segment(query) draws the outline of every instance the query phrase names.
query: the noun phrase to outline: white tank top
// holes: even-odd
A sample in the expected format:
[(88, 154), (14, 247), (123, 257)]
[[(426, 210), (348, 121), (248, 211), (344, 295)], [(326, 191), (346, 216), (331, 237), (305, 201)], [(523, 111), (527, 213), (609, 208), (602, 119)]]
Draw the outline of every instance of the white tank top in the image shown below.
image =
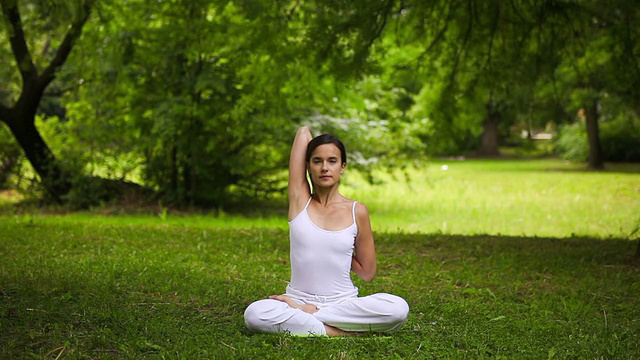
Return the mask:
[(294, 289), (311, 295), (328, 296), (337, 296), (345, 294), (353, 294), (357, 289), (351, 280), (350, 273), (355, 240), (358, 230), (355, 215), (355, 201), (352, 208), (353, 224), (343, 230), (331, 231), (323, 229), (315, 225), (309, 216), (307, 209), (311, 200), (310, 198), (302, 212), (289, 222), (290, 230), (290, 246), (291, 280), (288, 286)]

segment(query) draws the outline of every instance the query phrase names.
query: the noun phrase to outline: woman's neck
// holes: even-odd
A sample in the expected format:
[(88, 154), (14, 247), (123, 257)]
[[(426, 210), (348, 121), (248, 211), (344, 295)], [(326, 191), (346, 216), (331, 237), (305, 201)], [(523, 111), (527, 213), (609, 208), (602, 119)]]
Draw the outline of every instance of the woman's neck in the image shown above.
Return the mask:
[(343, 198), (339, 192), (337, 186), (336, 187), (326, 188), (320, 188), (314, 189), (313, 198), (323, 205), (328, 205), (329, 203), (337, 201)]

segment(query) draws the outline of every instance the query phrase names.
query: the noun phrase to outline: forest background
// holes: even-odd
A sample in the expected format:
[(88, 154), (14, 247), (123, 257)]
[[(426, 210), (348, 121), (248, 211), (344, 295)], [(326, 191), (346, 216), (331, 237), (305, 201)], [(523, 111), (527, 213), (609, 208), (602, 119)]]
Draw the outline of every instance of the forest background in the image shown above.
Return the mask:
[(552, 136), (552, 146), (545, 151), (572, 161), (586, 162), (590, 169), (603, 169), (606, 161), (623, 162), (640, 161), (640, 89), (640, 29), (637, 22), (640, 5), (633, 1), (544, 1), (540, 2), (494, 1), (396, 1), (392, 0), (322, 1), (85, 1), (2, 0), (0, 31), (0, 133), (0, 183), (3, 188), (83, 208), (105, 203), (132, 191), (175, 206), (223, 207), (240, 198), (265, 199), (282, 196), (290, 136), (301, 123), (343, 137), (350, 152), (350, 166), (368, 172), (416, 165), (433, 156), (498, 156), (505, 146), (531, 149), (536, 138)]

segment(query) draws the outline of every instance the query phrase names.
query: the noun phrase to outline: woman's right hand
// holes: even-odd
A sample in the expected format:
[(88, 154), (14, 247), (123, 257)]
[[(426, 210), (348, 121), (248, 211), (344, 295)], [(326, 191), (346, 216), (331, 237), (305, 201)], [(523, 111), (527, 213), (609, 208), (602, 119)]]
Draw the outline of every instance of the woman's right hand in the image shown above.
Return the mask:
[(290, 307), (302, 310), (303, 311), (310, 314), (316, 313), (319, 309), (318, 307), (312, 304), (299, 304), (289, 297), (290, 296), (284, 295), (271, 295), (273, 296), (269, 296), (269, 298), (287, 303)]

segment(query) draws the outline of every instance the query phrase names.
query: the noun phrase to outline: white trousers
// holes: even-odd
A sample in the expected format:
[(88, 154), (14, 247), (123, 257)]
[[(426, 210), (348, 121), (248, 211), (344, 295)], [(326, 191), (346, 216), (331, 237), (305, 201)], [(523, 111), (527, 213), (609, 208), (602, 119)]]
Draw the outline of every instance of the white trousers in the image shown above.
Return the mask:
[(362, 297), (355, 296), (324, 303), (320, 298), (304, 299), (288, 294), (293, 300), (300, 304), (310, 303), (316, 305), (319, 309), (316, 313), (310, 314), (292, 307), (285, 303), (274, 299), (263, 299), (250, 304), (245, 311), (244, 316), (246, 325), (248, 329), (255, 332), (268, 333), (285, 332), (295, 335), (326, 335), (325, 324), (346, 331), (362, 331), (385, 332), (395, 330), (405, 323), (409, 310), (409, 306), (405, 300), (395, 295), (384, 293), (379, 293)]

